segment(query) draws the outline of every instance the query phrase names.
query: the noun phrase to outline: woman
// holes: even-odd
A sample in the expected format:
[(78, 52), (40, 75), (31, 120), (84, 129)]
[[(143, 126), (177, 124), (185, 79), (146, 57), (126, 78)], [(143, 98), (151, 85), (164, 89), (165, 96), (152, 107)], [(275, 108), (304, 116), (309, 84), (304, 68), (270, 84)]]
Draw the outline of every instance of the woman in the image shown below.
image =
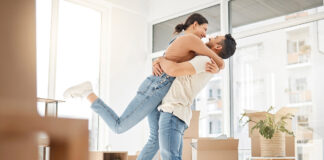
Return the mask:
[[(87, 82), (81, 84), (70, 88), (65, 91), (64, 97), (86, 97), (91, 103), (91, 108), (100, 115), (110, 128), (116, 133), (123, 133), (138, 123), (153, 111), (159, 105), (166, 94), (175, 78), (167, 75), (165, 73), (161, 74), (161, 70), (155, 65), (154, 74), (159, 76), (148, 76), (140, 86), (136, 95), (127, 107), (126, 109), (120, 117), (96, 95), (93, 92), (91, 84)], [(196, 45), (187, 45), (187, 48), (182, 46), (181, 44), (183, 37), (170, 44), (165, 53), (165, 57), (169, 60), (176, 62), (183, 62), (192, 59), (198, 53), (210, 57), (216, 62), (216, 64), (208, 63), (209, 72), (214, 72), (215, 74), (218, 70), (217, 66), (224, 66), (223, 60), (212, 52), (209, 48), (204, 45), (202, 41), (197, 42), (203, 44), (196, 48), (189, 48)], [(206, 31), (208, 27), (208, 22), (201, 14), (193, 14), (189, 16), (184, 24), (177, 25), (176, 32), (185, 31), (184, 36), (194, 36), (200, 39), (206, 36)], [(148, 142), (137, 159), (151, 159), (159, 148), (151, 148), (150, 145), (151, 136)], [(186, 41), (185, 43), (191, 43)], [(157, 127), (155, 126), (150, 126), (151, 127)]]

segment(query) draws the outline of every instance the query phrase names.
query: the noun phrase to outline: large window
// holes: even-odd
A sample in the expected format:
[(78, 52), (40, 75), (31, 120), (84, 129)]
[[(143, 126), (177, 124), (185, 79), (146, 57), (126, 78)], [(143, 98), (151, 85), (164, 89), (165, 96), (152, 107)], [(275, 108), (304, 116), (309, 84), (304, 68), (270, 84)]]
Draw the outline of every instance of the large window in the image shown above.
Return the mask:
[[(319, 88), (324, 88), (323, 81), (324, 55), (320, 48), (324, 43), (320, 40), (324, 35), (321, 31), (324, 26), (322, 20), (317, 20), (278, 29), (273, 29), (279, 26), (286, 26), (285, 21), (293, 22), (298, 19), (305, 19), (310, 16), (318, 14), (323, 14), (323, 7), (301, 11), (294, 13), (286, 12), (284, 16), (276, 17), (269, 16), (270, 19), (240, 26), (236, 23), (237, 27), (233, 29), (234, 34), (241, 38), (237, 39), (237, 49), (236, 54), (233, 59), (233, 81), (234, 133), (235, 137), (240, 139), (239, 147), (240, 151), (239, 158), (245, 160), (250, 156), (251, 143), (250, 141), (248, 127), (242, 127), (239, 121), (241, 114), (246, 110), (266, 110), (273, 105), (277, 111), (282, 107), (295, 107), (299, 109), (295, 119), (293, 120), (296, 144), (296, 155), (298, 160), (322, 160), (324, 149), (323, 139), (324, 135), (322, 121), (324, 120), (320, 113), (324, 113), (323, 107), (324, 103), (321, 97), (324, 91)], [(233, 1), (233, 17), (233, 21), (238, 21), (239, 15), (242, 11), (238, 4), (234, 4), (239, 1)], [(261, 30), (260, 27), (265, 26), (273, 26), (272, 31)], [(263, 6), (267, 3), (256, 3), (252, 5), (259, 5)], [(251, 33), (251, 36), (245, 36), (247, 32)], [(314, 0), (307, 4), (315, 4)], [(303, 5), (304, 9), (308, 9), (307, 5)], [(260, 32), (255, 34), (251, 30)], [(278, 8), (278, 10), (285, 8)]]
[[(51, 0), (37, 0), (36, 3), (36, 23), (37, 31), (36, 35), (37, 57), (37, 97), (45, 98), (48, 97), (48, 82), (49, 62), (49, 55), (50, 51), (49, 47), (50, 43), (50, 39), (51, 19), (51, 9), (52, 5)], [(39, 114), (44, 116), (45, 114), (45, 108), (43, 103), (38, 103), (38, 108), (37, 106), (38, 112)]]
[(226, 72), (222, 71), (221, 72), (215, 75), (201, 92), (200, 92), (195, 101), (195, 109), (200, 111), (199, 136), (202, 137), (215, 137), (220, 135), (224, 133), (224, 97), (225, 95), (223, 91), (224, 91), (224, 77), (226, 73)]
[[(251, 145), (248, 128), (239, 124), (240, 115), (246, 110), (265, 110), (272, 106), (279, 110), (282, 106), (298, 108), (293, 128), (296, 136), (296, 157), (300, 160), (322, 160), (324, 149), (323, 139), (324, 135), (324, 127), (320, 122), (324, 120), (321, 116), (324, 112), (323, 108), (324, 102), (323, 96), (324, 66), (324, 22), (323, 17), (324, 9), (322, 0), (292, 0), (288, 1), (276, 0), (230, 0), (229, 5), (229, 16), (223, 13), (215, 12), (208, 14), (208, 21), (214, 21), (213, 16), (217, 16), (218, 27), (211, 27), (216, 31), (209, 32), (208, 35), (226, 31), (220, 29), (220, 19), (227, 19), (231, 22), (229, 29), (237, 40), (237, 51), (231, 59), (228, 72), (224, 71), (214, 77), (197, 97), (192, 108), (201, 111), (199, 132), (201, 137), (213, 137), (226, 132), (226, 116), (232, 117), (231, 132), (235, 138), (240, 138), (239, 149), (239, 160), (247, 160), (251, 155)], [(153, 43), (152, 48), (153, 58), (161, 56), (168, 43), (172, 38), (171, 34), (175, 25), (182, 22), (186, 17), (182, 17), (182, 21), (175, 22), (176, 18), (153, 24)], [(219, 9), (228, 4), (221, 3)], [(229, 107), (233, 112), (225, 112)], [(231, 82), (229, 89), (225, 86)], [(226, 76), (229, 75), (229, 82), (227, 82)], [(227, 11), (225, 6), (222, 11)]]
[[(37, 80), (38, 97), (47, 98), (52, 98), (62, 100), (64, 90), (73, 85), (86, 81), (90, 81), (93, 85), (95, 93), (99, 93), (99, 82), (101, 31), (101, 14), (100, 12), (87, 7), (64, 0), (38, 0), (37, 3), (37, 49)], [(90, 108), (90, 104), (83, 100), (69, 100), (63, 103), (59, 103), (57, 110), (48, 110), (48, 112), (57, 112), (49, 115), (57, 114), (61, 118), (68, 118), (89, 119), (90, 149), (94, 150), (97, 148), (98, 126), (98, 117)], [(38, 109), (42, 116), (44, 113), (44, 104), (39, 104)], [(50, 6), (54, 2), (59, 5)], [(49, 86), (54, 86), (51, 90)], [(50, 81), (48, 77), (52, 78)]]
[[(92, 84), (96, 93), (99, 93), (99, 66), (100, 50), (101, 16), (100, 12), (69, 2), (62, 0), (60, 1), (59, 12), (58, 41), (56, 67), (56, 98), (61, 100), (64, 90), (73, 85), (86, 81), (90, 81)], [(98, 118), (92, 111), (89, 103), (87, 103), (85, 99), (81, 101), (80, 99), (75, 100), (70, 100), (59, 105), (58, 112), (58, 117), (76, 118), (89, 119), (90, 143), (90, 149), (96, 149), (95, 143), (97, 130), (96, 125), (94, 126), (92, 122)]]
[[(58, 40), (56, 67), (56, 98), (62, 99), (64, 90), (73, 85), (86, 81), (91, 81), (94, 86), (95, 91), (98, 91), (99, 73), (100, 38), (100, 29), (101, 17), (100, 13), (88, 8), (62, 0), (59, 7), (60, 11), (59, 17)], [(70, 101), (61, 104), (58, 112), (58, 116), (63, 117), (90, 118), (91, 113), (91, 109), (83, 102), (77, 99), (75, 103)]]

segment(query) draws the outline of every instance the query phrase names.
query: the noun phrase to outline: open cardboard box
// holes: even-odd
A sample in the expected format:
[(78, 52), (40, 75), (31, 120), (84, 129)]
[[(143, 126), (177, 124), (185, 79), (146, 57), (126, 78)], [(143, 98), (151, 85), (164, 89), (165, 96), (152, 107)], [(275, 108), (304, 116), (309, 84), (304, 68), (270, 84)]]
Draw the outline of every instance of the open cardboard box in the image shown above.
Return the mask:
[[(295, 114), (298, 110), (298, 108), (292, 107), (282, 107), (281, 109), (274, 114), (270, 114), (266, 112), (264, 112), (246, 111), (248, 117), (252, 120), (256, 122), (260, 121), (265, 119), (267, 114), (273, 116), (277, 119), (287, 114), (288, 113)], [(261, 156), (260, 143), (260, 138), (261, 136), (258, 130), (256, 129), (252, 132), (250, 132), (252, 127), (256, 124), (253, 122), (249, 122), (249, 137), (251, 137), (251, 147), (252, 157), (259, 157)], [(286, 156), (290, 157), (294, 157), (295, 155), (295, 137), (290, 135), (286, 135), (286, 144), (285, 142), (286, 148)], [(292, 120), (287, 120), (287, 124), (286, 128), (290, 131), (292, 130)]]
[(190, 126), (185, 130), (183, 138), (199, 138), (199, 121), (200, 111), (192, 111), (192, 117), (190, 122)]
[(200, 138), (198, 139), (193, 139), (192, 148), (192, 160), (238, 160), (238, 144), (239, 140), (237, 139), (230, 138), (226, 139), (204, 138)]
[(91, 151), (89, 154), (89, 160), (127, 160), (128, 158), (128, 152), (99, 152)]

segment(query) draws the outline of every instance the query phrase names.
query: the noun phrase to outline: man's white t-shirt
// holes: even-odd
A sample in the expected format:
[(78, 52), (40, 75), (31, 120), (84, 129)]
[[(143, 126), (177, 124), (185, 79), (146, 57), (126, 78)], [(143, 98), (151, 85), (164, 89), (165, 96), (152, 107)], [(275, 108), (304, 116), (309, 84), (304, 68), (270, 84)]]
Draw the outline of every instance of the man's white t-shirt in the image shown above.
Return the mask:
[(158, 108), (159, 112), (160, 111), (171, 113), (176, 116), (180, 119), (184, 121), (189, 127), (192, 115), (191, 106), (194, 99), (197, 95), (205, 86), (208, 82), (214, 75), (205, 71), (206, 62), (210, 62), (210, 58), (206, 56), (197, 56), (188, 62), (192, 64), (192, 65), (196, 71), (196, 74), (192, 75), (183, 76), (177, 77), (174, 81), (165, 97), (163, 99), (161, 104)]

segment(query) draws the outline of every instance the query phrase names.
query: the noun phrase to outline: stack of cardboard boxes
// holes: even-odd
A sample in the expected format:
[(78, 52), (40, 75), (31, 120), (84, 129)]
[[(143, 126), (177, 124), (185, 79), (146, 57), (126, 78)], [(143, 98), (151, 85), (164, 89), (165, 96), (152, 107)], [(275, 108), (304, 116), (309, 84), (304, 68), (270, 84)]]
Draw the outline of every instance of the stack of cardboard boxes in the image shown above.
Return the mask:
[(190, 127), (185, 131), (183, 141), (183, 149), (182, 156), (183, 160), (238, 160), (238, 139), (228, 138), (229, 139), (225, 139), (205, 138), (199, 137), (199, 118), (200, 112), (198, 111), (193, 111), (192, 114), (192, 118), (190, 123)]
[[(257, 129), (252, 132), (249, 132), (249, 136), (251, 139), (251, 147), (252, 157), (261, 157), (260, 140), (261, 135), (260, 134)], [(285, 141), (285, 147), (286, 157), (295, 157), (295, 137), (291, 135), (286, 134)], [(274, 114), (269, 114), (276, 117), (275, 118), (277, 119), (288, 113), (294, 114), (297, 112), (297, 108), (291, 108), (293, 107), (287, 108), (288, 107), (284, 107)], [(251, 112), (246, 114), (249, 116), (251, 120), (257, 122), (266, 118), (267, 112)], [(287, 124), (286, 128), (290, 131), (292, 130), (292, 120), (287, 120)], [(256, 123), (250, 122), (249, 125), (249, 131), (251, 131), (251, 129), (255, 124)]]

